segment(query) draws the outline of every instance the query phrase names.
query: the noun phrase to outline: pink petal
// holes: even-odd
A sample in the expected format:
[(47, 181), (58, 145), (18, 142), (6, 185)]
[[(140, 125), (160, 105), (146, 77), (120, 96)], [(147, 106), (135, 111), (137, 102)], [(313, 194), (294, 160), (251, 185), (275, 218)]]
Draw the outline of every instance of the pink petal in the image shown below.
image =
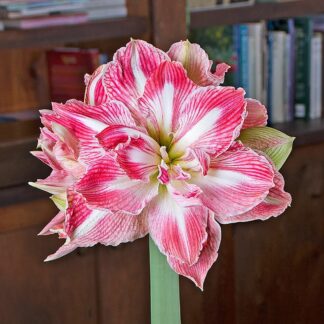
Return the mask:
[(225, 74), (230, 67), (224, 63), (217, 65), (215, 74), (211, 73), (210, 68), (211, 70), (212, 61), (210, 61), (206, 52), (197, 44), (192, 44), (188, 41), (181, 41), (173, 44), (169, 50), (168, 55), (170, 56), (171, 60), (180, 62), (187, 71), (188, 77), (197, 84), (202, 86), (206, 86), (211, 85), (217, 86), (224, 82), (224, 78)]
[(232, 217), (222, 219), (222, 223), (229, 223), (244, 222), (256, 220), (266, 220), (271, 217), (276, 217), (282, 214), (291, 203), (291, 195), (284, 191), (284, 178), (279, 172), (275, 170), (275, 175), (274, 180), (275, 186), (270, 189), (269, 193), (265, 199), (259, 204), (249, 211), (240, 215)]
[(55, 113), (42, 112), (42, 120), (43, 124), (48, 124), (52, 125), (54, 123), (58, 124), (68, 129), (78, 140), (80, 144), (79, 160), (87, 164), (91, 163), (99, 158), (104, 155), (104, 151), (95, 136), (95, 135), (108, 126), (104, 123), (86, 116), (83, 116), (74, 112), (69, 111), (65, 105), (55, 104), (53, 106)]
[(44, 152), (40, 151), (31, 151), (30, 153), (41, 161), (45, 164), (49, 166), (51, 166), (51, 163), (47, 156)]
[(216, 85), (214, 84), (218, 82), (221, 84), (224, 82), (225, 76), (225, 75), (231, 67), (228, 64), (224, 63), (220, 63), (216, 65), (216, 67), (215, 71), (213, 75), (215, 79), (215, 83), (212, 84)]
[(63, 110), (96, 120), (101, 122), (106, 125), (117, 125), (136, 126), (130, 112), (126, 106), (121, 102), (117, 101), (113, 101), (105, 102), (97, 106), (93, 106), (87, 105), (80, 101), (72, 99), (66, 102), (64, 107), (53, 104), (55, 110), (59, 115), (61, 111), (60, 108), (63, 108)]
[(185, 276), (193, 281), (196, 285), (198, 287), (203, 290), (204, 281), (209, 270), (213, 264), (217, 260), (218, 254), (218, 250), (220, 245), (221, 239), (221, 229), (217, 222), (216, 222), (211, 214), (208, 218), (208, 223), (206, 231), (207, 231), (208, 237), (207, 241), (204, 244), (201, 253), (197, 262), (191, 266), (176, 259), (172, 257), (168, 257), (168, 262), (172, 269), (177, 273), (181, 275)]
[(235, 143), (228, 151), (216, 158), (212, 158), (209, 170), (206, 176), (202, 177), (200, 174), (192, 177), (191, 181), (200, 187), (204, 191), (199, 197), (206, 206), (215, 212), (215, 216), (218, 221), (222, 222), (223, 219), (243, 213), (251, 209), (264, 200), (270, 189), (274, 186), (273, 181), (274, 174), (271, 166), (265, 157), (259, 155), (250, 149), (246, 148), (239, 143)]
[(184, 69), (179, 63), (165, 61), (153, 72), (151, 77), (146, 84), (143, 96), (139, 101), (139, 105), (140, 109), (146, 117), (150, 131), (161, 144), (166, 146), (170, 143), (170, 139), (169, 135), (176, 130), (177, 123), (179, 118), (179, 111), (182, 104), (193, 90), (197, 88), (188, 78)]
[(142, 117), (138, 110), (137, 104), (137, 100), (143, 94), (146, 81), (151, 75), (154, 70), (164, 61), (169, 59), (167, 54), (144, 41), (140, 40), (131, 40), (125, 47), (118, 50), (115, 54), (113, 60), (109, 65), (105, 73), (103, 81), (107, 95), (112, 100), (117, 100), (123, 102), (131, 111), (135, 119), (142, 121)]
[(70, 253), (79, 247), (75, 244), (71, 243), (67, 243), (63, 245), (55, 252), (55, 253), (48, 256), (44, 261), (46, 262), (55, 260), (64, 256)]
[(157, 177), (158, 181), (162, 184), (168, 184), (170, 180), (169, 172), (169, 168), (163, 160), (162, 160), (160, 165), (158, 167), (159, 172)]
[(37, 235), (47, 235), (54, 234), (58, 228), (64, 229), (63, 228), (63, 226), (65, 217), (65, 213), (61, 211), (42, 229), (42, 231)]
[(106, 69), (109, 64), (110, 63), (99, 66), (95, 71), (86, 81), (86, 86), (84, 102), (87, 104), (92, 105), (94, 106), (99, 105), (108, 101), (108, 97), (105, 91), (104, 87), (102, 83), (102, 79)]
[(118, 164), (115, 157), (108, 154), (88, 168), (86, 175), (82, 178), (76, 186), (78, 192), (82, 193), (89, 204), (95, 208), (107, 208), (114, 212), (117, 211), (122, 211), (134, 214), (139, 214), (146, 205), (158, 192), (158, 183), (156, 182), (146, 183), (140, 180), (131, 180), (124, 171)]
[(110, 150), (114, 149), (118, 150), (125, 147), (125, 146), (129, 145), (131, 138), (136, 139), (141, 138), (150, 146), (153, 151), (158, 152), (160, 148), (157, 142), (152, 138), (146, 134), (144, 130), (137, 127), (130, 127), (117, 125), (113, 125), (108, 127), (96, 136), (100, 144), (106, 150)]
[(159, 153), (159, 148), (154, 141), (152, 146), (152, 141), (147, 141), (146, 138), (141, 137), (139, 138), (131, 138), (127, 146), (117, 151), (118, 161), (120, 165), (131, 179), (139, 179), (147, 182), (150, 180), (150, 176), (157, 171), (158, 167), (157, 167), (161, 160)]
[(74, 193), (70, 193), (70, 205), (67, 211), (66, 225), (66, 229), (69, 234), (69, 237), (64, 245), (59, 248), (57, 252), (49, 256), (45, 261), (50, 261), (63, 256), (71, 252), (78, 247), (88, 247), (100, 243), (106, 245), (118, 246), (121, 243), (129, 242), (145, 236), (148, 232), (146, 216), (144, 214), (136, 215), (131, 215), (120, 212), (113, 213), (108, 210), (100, 210), (90, 209), (86, 204), (84, 199), (80, 194)]
[(227, 150), (234, 140), (238, 135), (245, 116), (245, 108), (244, 93), (243, 89), (235, 89), (231, 87), (204, 87), (196, 90), (188, 97), (180, 112), (179, 127), (174, 137), (174, 141), (169, 153), (176, 156), (184, 152), (189, 147), (202, 150), (210, 154), (218, 155)]
[(166, 190), (160, 191), (158, 196), (151, 201), (145, 210), (148, 216), (148, 221), (149, 231), (151, 236), (159, 248), (161, 252), (168, 256), (175, 258), (181, 262), (185, 262), (191, 265), (197, 262), (199, 256), (207, 237), (206, 228), (207, 224), (208, 210), (204, 206), (193, 205), (190, 199), (182, 197), (176, 197)]
[(74, 177), (63, 170), (53, 170), (52, 172), (47, 178), (43, 179), (38, 179), (34, 184), (33, 182), (29, 182), (30, 185), (39, 189), (43, 190), (52, 194), (57, 194), (65, 192), (66, 188), (67, 188), (74, 184), (76, 180)]
[(246, 107), (247, 111), (247, 115), (244, 121), (242, 128), (243, 129), (254, 127), (261, 127), (266, 126), (268, 118), (267, 111), (264, 105), (263, 105), (257, 100), (248, 98), (247, 100), (246, 98), (247, 105)]

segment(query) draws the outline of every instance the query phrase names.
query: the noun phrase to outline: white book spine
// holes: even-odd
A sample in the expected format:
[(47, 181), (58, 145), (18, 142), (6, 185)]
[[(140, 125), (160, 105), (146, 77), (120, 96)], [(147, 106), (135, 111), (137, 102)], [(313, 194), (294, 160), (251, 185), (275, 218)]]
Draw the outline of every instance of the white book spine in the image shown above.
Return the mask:
[(284, 90), (284, 119), (285, 121), (289, 121), (290, 117), (289, 106), (289, 101), (290, 89), (289, 84), (292, 80), (289, 80), (290, 74), (290, 66), (289, 64), (290, 56), (291, 36), (287, 34), (286, 35), (286, 40), (284, 50)]
[(272, 59), (273, 63), (272, 78), (271, 83), (272, 81), (272, 121), (275, 123), (280, 123), (285, 121), (284, 104), (284, 68), (284, 59), (286, 43), (286, 33), (281, 31), (272, 32), (273, 36)]
[(322, 95), (321, 92), (322, 78), (321, 74), (322, 66), (321, 58), (322, 54), (321, 55), (322, 49), (322, 39), (321, 35), (317, 34), (312, 37), (311, 44), (311, 59), (310, 82), (310, 118), (313, 119), (321, 117), (321, 99)]

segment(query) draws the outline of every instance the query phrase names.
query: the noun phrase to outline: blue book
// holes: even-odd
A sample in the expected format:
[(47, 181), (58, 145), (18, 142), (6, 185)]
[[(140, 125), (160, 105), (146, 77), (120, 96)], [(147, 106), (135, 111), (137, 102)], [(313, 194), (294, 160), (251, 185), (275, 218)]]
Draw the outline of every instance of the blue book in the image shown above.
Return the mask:
[(248, 26), (246, 25), (240, 25), (240, 50), (239, 61), (240, 81), (240, 85), (244, 88), (246, 92), (246, 96), (248, 97), (250, 96), (249, 81), (249, 52), (248, 54), (249, 48), (249, 33)]
[(271, 124), (272, 120), (272, 108), (273, 110), (272, 103), (272, 81), (271, 83), (272, 77), (272, 64), (273, 60), (272, 56), (273, 38), (271, 33), (270, 32), (267, 38), (268, 52), (267, 72), (267, 78), (268, 82), (267, 83), (267, 96), (268, 118), (269, 123)]
[(240, 61), (241, 53), (240, 32), (240, 27), (239, 25), (235, 25), (233, 29), (233, 33), (234, 49), (235, 53), (236, 51), (237, 63), (236, 68), (236, 72), (234, 76), (234, 83), (235, 87), (238, 87), (242, 85), (241, 74), (241, 65)]

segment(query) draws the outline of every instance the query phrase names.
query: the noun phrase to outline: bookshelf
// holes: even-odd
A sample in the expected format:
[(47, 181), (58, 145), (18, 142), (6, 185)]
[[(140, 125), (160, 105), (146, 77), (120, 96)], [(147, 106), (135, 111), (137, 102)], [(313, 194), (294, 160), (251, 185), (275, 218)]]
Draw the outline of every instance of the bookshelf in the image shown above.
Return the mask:
[(69, 43), (92, 41), (106, 39), (122, 37), (139, 36), (145, 33), (148, 29), (149, 23), (147, 18), (143, 17), (129, 16), (130, 17), (103, 20), (75, 25), (69, 26), (58, 26), (54, 28), (41, 28), (33, 30), (9, 30), (0, 32), (0, 49), (9, 49), (43, 47), (53, 47), (53, 45)]
[(324, 13), (324, 1), (318, 0), (294, 0), (294, 1), (282, 3), (256, 3), (255, 5), (230, 8), (217, 9), (215, 8), (195, 9), (190, 12), (190, 28), (196, 28), (205, 27), (217, 25), (235, 24), (253, 22), (263, 20), (313, 15)]
[[(172, 43), (185, 36), (186, 26), (185, 20), (186, 14), (186, 2), (182, 0), (175, 3), (171, 0), (158, 0), (151, 3), (147, 0), (127, 0), (128, 16), (121, 18), (115, 18), (84, 23), (75, 25), (59, 26), (48, 28), (41, 28), (29, 30), (6, 30), (0, 32), (0, 55), (4, 54), (6, 59), (10, 55), (20, 58), (29, 55), (33, 55), (33, 51), (41, 51), (58, 46), (76, 44), (83, 46), (88, 44), (92, 47), (104, 43), (112, 43), (111, 49), (123, 46), (130, 37), (142, 38), (155, 43), (159, 47), (166, 50)], [(37, 140), (39, 133), (40, 121), (36, 120), (0, 123), (0, 170), (6, 170), (6, 177), (0, 177), (0, 207), (41, 198), (48, 197), (48, 194), (28, 186), (27, 182), (48, 176), (50, 169), (32, 156), (29, 152), (36, 149)], [(17, 78), (12, 86), (18, 89), (22, 86), (21, 80), (29, 79), (21, 75), (21, 79)], [(35, 73), (32, 65), (29, 70), (23, 73)], [(27, 99), (26, 105), (28, 109), (35, 104), (29, 104)], [(2, 84), (0, 79), (0, 87), (8, 84)]]

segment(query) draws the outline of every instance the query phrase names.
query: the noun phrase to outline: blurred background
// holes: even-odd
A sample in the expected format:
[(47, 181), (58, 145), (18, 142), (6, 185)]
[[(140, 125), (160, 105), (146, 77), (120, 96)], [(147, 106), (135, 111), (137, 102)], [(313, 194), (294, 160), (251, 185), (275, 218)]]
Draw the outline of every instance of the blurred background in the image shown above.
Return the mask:
[(40, 126), (38, 110), (50, 107), (50, 101), (62, 102), (72, 97), (82, 100), (84, 89), (83, 77), (85, 73), (92, 73), (98, 65), (111, 59), (115, 50), (127, 43), (130, 37), (146, 39), (166, 51), (173, 42), (186, 38), (201, 45), (215, 62), (225, 62), (233, 66), (224, 83), (246, 88), (248, 96), (256, 98), (267, 104), (271, 124), (297, 138), (291, 156), (283, 169), (287, 189), (293, 195), (293, 205), (280, 218), (248, 223), (222, 226), (223, 237), (218, 260), (208, 275), (203, 294), (189, 280), (181, 278), (182, 324), (228, 323), (247, 324), (261, 323), (308, 324), (324, 323), (323, 273), (324, 159), (324, 130), (322, 89), (324, 14), (324, 1), (320, 0), (189, 0), (61, 0), (0, 1), (0, 275), (0, 324), (99, 323), (119, 324), (128, 323), (150, 323), (148, 238), (116, 247), (97, 247), (90, 249), (81, 249), (55, 262), (43, 263), (44, 258), (63, 243), (55, 237), (37, 237), (37, 233), (57, 213), (47, 194), (30, 187), (25, 183), (48, 176), (49, 170), (28, 153), (35, 149)]

